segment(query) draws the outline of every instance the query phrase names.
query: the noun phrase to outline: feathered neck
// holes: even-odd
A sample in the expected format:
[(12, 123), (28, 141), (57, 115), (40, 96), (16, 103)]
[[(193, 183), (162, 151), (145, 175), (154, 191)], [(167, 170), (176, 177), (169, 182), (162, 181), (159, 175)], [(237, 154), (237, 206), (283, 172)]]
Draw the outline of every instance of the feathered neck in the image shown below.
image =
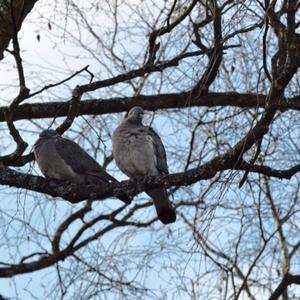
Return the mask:
[(131, 118), (127, 118), (129, 119), (125, 119), (124, 123), (135, 125), (143, 126), (142, 120), (141, 119)]

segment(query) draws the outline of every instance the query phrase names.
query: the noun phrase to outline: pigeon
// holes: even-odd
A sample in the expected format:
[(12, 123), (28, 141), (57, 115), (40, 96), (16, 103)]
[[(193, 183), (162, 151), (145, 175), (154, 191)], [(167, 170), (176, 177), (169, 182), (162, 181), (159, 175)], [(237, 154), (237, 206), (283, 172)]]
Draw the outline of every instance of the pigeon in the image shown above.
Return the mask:
[[(59, 135), (57, 131), (49, 129), (41, 132), (38, 139), (34, 145), (33, 150), (38, 166), (45, 177), (58, 180), (67, 181), (79, 184), (95, 184), (113, 182), (118, 182), (115, 178), (110, 175), (99, 165), (97, 161), (86, 152), (76, 143)], [(131, 203), (131, 198), (126, 195), (123, 195), (118, 198), (127, 204)]]
[[(114, 132), (112, 138), (113, 154), (117, 165), (122, 172), (132, 179), (138, 180), (145, 177), (169, 174), (165, 148), (158, 134), (150, 126), (144, 126), (142, 122), (143, 120), (144, 112), (143, 108), (137, 106), (132, 108), (122, 122)], [(166, 189), (162, 188), (156, 188), (154, 189), (146, 190), (146, 192), (152, 199), (154, 203), (159, 220), (164, 224), (172, 223), (176, 221), (176, 213), (169, 199)]]

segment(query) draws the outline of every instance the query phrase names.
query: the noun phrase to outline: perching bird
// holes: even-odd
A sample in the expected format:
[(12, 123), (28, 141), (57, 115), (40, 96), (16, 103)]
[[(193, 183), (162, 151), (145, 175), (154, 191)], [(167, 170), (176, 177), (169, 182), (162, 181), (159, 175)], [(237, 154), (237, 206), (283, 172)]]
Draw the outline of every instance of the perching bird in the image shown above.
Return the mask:
[[(152, 176), (168, 174), (168, 169), (165, 149), (160, 138), (154, 130), (150, 127), (144, 126), (142, 122), (144, 114), (144, 110), (140, 107), (133, 107), (123, 121), (115, 131), (112, 136), (113, 154), (117, 165), (124, 174), (133, 179), (139, 179), (145, 176)], [(166, 224), (175, 222), (176, 218), (176, 213), (168, 197), (166, 189), (162, 188), (157, 188), (155, 189), (147, 190), (146, 192), (153, 200), (158, 216), (162, 223)]]
[[(44, 176), (53, 179), (68, 181), (80, 184), (92, 184), (112, 182), (118, 182), (115, 178), (111, 176), (87, 153), (76, 143), (61, 136), (54, 130), (47, 129), (41, 132), (39, 138), (34, 145), (34, 152), (35, 158), (40, 169)], [(130, 197), (124, 195), (118, 198), (126, 203), (130, 203), (131, 201)]]

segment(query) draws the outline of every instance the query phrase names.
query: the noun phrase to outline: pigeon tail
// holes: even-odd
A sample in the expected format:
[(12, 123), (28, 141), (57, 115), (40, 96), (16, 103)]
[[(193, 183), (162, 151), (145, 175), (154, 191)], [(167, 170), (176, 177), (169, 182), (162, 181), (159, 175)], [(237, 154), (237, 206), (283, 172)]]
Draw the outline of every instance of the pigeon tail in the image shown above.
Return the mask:
[(152, 199), (154, 203), (159, 220), (164, 224), (174, 223), (176, 220), (176, 213), (168, 197), (167, 193), (165, 189), (151, 189), (153, 190), (148, 190), (147, 193)]

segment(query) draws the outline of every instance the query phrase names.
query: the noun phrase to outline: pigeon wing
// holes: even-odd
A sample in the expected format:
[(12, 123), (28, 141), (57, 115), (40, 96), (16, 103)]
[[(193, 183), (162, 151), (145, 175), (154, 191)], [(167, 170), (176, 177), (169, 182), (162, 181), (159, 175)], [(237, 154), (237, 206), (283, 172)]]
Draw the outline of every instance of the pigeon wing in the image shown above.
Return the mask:
[(60, 156), (65, 162), (69, 166), (78, 174), (82, 174), (94, 176), (100, 179), (105, 182), (110, 181), (117, 181), (113, 177), (108, 174), (97, 162), (94, 158), (93, 158), (79, 146), (79, 145), (72, 141), (61, 137), (55, 139), (55, 144), (56, 150)]
[(167, 162), (166, 152), (163, 144), (159, 136), (154, 130), (153, 128), (149, 127), (148, 128), (148, 134), (150, 135), (154, 145), (154, 147), (157, 163), (157, 169), (159, 170), (160, 174), (169, 174)]

